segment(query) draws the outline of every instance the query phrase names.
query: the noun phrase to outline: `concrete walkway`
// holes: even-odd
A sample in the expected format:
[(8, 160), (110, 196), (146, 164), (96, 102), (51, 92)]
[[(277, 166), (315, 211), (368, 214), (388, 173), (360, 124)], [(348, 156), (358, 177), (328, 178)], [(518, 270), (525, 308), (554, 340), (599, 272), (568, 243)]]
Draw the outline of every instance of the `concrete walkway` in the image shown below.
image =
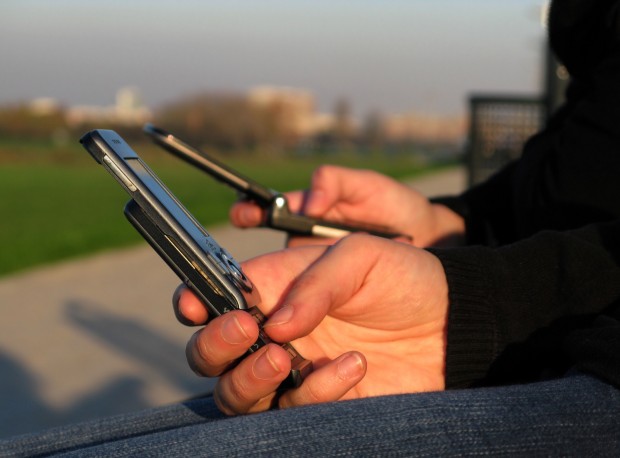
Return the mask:
[[(197, 377), (186, 366), (184, 351), (186, 340), (195, 331), (178, 324), (173, 315), (170, 297), (180, 281), (148, 246), (141, 245), (132, 249), (109, 252), (0, 279), (0, 302), (3, 312), (0, 327), (0, 438), (78, 421), (172, 403), (210, 390), (213, 382)], [(208, 228), (214, 238), (240, 260), (282, 248), (285, 236), (275, 231), (260, 229), (242, 231), (228, 226)], [(465, 173), (458, 169), (439, 173), (415, 181), (411, 184), (428, 196), (459, 192), (465, 185)]]

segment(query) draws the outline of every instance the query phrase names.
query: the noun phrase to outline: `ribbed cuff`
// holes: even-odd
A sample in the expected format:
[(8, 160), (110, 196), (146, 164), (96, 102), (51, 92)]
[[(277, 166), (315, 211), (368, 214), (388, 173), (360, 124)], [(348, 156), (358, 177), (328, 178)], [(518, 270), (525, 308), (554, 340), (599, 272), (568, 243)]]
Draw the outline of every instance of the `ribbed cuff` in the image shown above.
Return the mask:
[(489, 291), (488, 277), (480, 262), (489, 252), (489, 248), (477, 247), (469, 247), (465, 249), (456, 248), (440, 249), (433, 248), (428, 250), (439, 258), (445, 270), (449, 289), (449, 311), (447, 333), (446, 378), (446, 388), (451, 389), (472, 386), (485, 377), (497, 352), (497, 331), (495, 315)]

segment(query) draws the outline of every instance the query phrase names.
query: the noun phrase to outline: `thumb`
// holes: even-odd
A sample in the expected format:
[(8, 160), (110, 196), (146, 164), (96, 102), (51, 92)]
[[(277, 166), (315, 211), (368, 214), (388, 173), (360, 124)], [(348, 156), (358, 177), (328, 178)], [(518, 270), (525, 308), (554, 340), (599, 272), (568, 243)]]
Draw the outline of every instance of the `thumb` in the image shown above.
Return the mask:
[(364, 283), (367, 276), (372, 270), (376, 262), (376, 250), (363, 249), (376, 238), (363, 234), (353, 234), (342, 239), (328, 249), (311, 265), (299, 275), (282, 301), (279, 309), (269, 319), (264, 326), (270, 337), (277, 341), (290, 341), (308, 334), (323, 321), (329, 312), (345, 304), (356, 295)]

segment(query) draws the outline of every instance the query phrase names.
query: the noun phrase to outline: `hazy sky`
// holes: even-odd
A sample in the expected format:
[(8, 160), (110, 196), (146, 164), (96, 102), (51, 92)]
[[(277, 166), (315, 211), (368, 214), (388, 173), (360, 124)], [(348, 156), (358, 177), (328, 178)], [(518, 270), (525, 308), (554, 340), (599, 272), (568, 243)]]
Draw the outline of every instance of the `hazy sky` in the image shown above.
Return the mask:
[(54, 97), (67, 104), (112, 105), (116, 91), (123, 86), (138, 86), (147, 105), (155, 108), (165, 102), (206, 90), (244, 90), (257, 85), (281, 85), (308, 89), (315, 94), (321, 110), (330, 112), (337, 98), (346, 97), (359, 114), (375, 109), (384, 112), (426, 111), (457, 114), (465, 109), (467, 93), (478, 92), (538, 93), (542, 77), (541, 66), (545, 32), (540, 23), (541, 0), (141, 0), (0, 0), (0, 103), (21, 101), (37, 97)]

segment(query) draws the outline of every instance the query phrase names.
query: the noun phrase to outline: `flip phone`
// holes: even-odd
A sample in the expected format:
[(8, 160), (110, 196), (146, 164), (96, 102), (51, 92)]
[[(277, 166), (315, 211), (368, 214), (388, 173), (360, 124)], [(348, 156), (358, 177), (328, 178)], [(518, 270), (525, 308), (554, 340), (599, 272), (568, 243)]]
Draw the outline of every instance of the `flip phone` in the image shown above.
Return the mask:
[[(259, 293), (235, 259), (214, 240), (138, 155), (116, 132), (109, 130), (94, 130), (85, 134), (80, 141), (85, 149), (106, 169), (131, 196), (131, 200), (126, 204), (124, 212), (129, 221), (184, 283), (198, 296), (208, 309), (211, 318), (238, 309), (245, 310), (253, 316), (259, 326), (259, 338), (247, 352), (254, 352), (272, 341), (261, 329), (266, 318), (256, 306), (261, 302)], [(298, 387), (312, 368), (312, 364), (298, 353), (290, 343), (279, 344), (289, 353), (293, 369), (280, 388)]]
[(142, 130), (157, 144), (169, 152), (205, 172), (217, 180), (228, 185), (237, 191), (247, 199), (253, 201), (265, 210), (264, 226), (284, 231), (292, 235), (305, 236), (316, 236), (334, 238), (339, 238), (354, 232), (364, 232), (386, 238), (392, 238), (401, 237), (411, 239), (408, 235), (394, 233), (383, 227), (352, 224), (341, 224), (294, 213), (290, 210), (286, 197), (281, 193), (268, 188), (246, 177), (203, 152), (191, 146), (165, 130), (147, 123)]

